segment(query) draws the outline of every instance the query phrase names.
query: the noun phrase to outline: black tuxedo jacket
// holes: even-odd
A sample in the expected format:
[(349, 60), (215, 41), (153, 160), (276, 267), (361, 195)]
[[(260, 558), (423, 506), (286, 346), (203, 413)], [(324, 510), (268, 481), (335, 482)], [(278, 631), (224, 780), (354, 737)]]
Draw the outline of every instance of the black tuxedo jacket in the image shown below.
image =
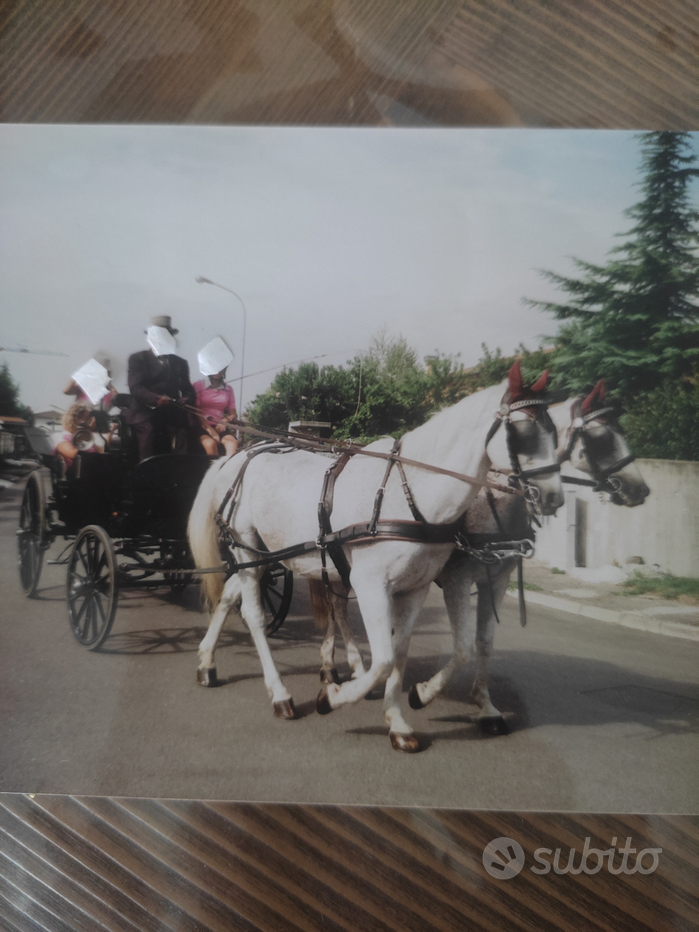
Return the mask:
[(150, 350), (144, 350), (130, 356), (128, 362), (128, 386), (133, 399), (128, 414), (129, 423), (136, 424), (150, 419), (159, 396), (167, 395), (174, 400), (183, 399), (186, 404), (194, 406), (196, 402), (196, 393), (190, 382), (188, 361), (174, 355), (157, 356)]

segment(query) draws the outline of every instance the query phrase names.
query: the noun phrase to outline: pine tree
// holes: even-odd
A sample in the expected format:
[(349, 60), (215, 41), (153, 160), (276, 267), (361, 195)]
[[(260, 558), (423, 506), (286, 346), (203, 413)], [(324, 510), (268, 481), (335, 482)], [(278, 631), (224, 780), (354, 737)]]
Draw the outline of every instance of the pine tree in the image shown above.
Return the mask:
[(640, 391), (647, 391), (690, 374), (699, 361), (699, 229), (699, 212), (691, 206), (689, 184), (699, 173), (688, 133), (652, 132), (641, 134), (642, 200), (624, 212), (635, 224), (624, 236), (626, 242), (610, 251), (607, 265), (597, 265), (577, 259), (573, 260), (583, 276), (577, 280), (545, 270), (541, 273), (569, 296), (568, 303), (545, 302), (526, 299), (524, 303), (542, 308), (564, 322), (555, 338), (558, 346), (554, 361), (559, 383), (571, 391), (580, 391), (603, 375), (610, 386), (625, 400), (631, 400)]

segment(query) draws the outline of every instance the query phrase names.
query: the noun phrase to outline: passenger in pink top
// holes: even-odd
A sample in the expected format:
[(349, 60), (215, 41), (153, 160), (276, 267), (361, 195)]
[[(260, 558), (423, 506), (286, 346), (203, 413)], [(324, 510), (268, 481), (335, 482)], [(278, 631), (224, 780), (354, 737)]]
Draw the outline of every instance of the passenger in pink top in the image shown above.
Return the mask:
[(223, 445), (226, 455), (233, 455), (238, 450), (238, 442), (230, 427), (224, 422), (227, 417), (236, 417), (235, 401), (232, 387), (225, 384), (226, 368), (214, 375), (209, 376), (209, 387), (203, 379), (194, 383), (198, 408), (200, 413), (201, 427), (200, 442), (208, 455), (219, 456), (219, 444)]

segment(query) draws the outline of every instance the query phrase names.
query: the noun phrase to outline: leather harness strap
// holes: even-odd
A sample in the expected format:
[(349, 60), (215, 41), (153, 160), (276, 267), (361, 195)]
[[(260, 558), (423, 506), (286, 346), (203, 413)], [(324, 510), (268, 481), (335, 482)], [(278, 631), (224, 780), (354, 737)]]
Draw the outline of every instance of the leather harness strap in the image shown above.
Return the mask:
[[(320, 500), (318, 506), (319, 532), (318, 544), (321, 551), (322, 579), (328, 589), (330, 585), (326, 565), (326, 549), (337, 570), (346, 589), (350, 588), (349, 577), (351, 568), (341, 545), (336, 540), (326, 541), (327, 536), (332, 533), (330, 518), (332, 513), (335, 481), (353, 454), (346, 450), (327, 470), (324, 477)], [(331, 612), (333, 611), (331, 602)]]
[[(490, 506), (501, 534), (505, 533), (495, 508), (489, 485), (511, 493), (514, 489), (506, 489), (483, 480), (475, 479), (440, 468), (405, 459), (400, 456), (400, 441), (396, 440), (389, 454), (355, 448), (346, 449), (325, 472), (318, 508), (319, 534), (317, 539), (273, 552), (257, 549), (235, 540), (230, 527), (230, 521), (244, 473), (252, 458), (262, 452), (286, 452), (300, 448), (268, 437), (267, 441), (250, 451), (234, 482), (221, 503), (215, 517), (230, 550), (229, 575), (243, 568), (255, 567), (289, 559), (317, 550), (321, 551), (322, 577), (329, 590), (330, 585), (326, 564), (326, 551), (330, 556), (345, 588), (349, 589), (351, 568), (342, 545), (369, 543), (378, 539), (420, 543), (454, 543), (463, 529), (463, 517), (449, 524), (430, 524), (424, 518), (416, 504), (405, 475), (403, 464), (417, 466), (486, 487)], [(355, 452), (378, 456), (388, 461), (382, 482), (376, 493), (372, 516), (369, 522), (352, 525), (333, 533), (331, 522), (335, 481)], [(380, 515), (387, 484), (394, 464), (398, 466), (403, 490), (414, 520), (381, 520)], [(555, 471), (560, 466), (548, 466), (522, 472), (512, 442), (509, 412), (517, 408), (547, 404), (544, 400), (537, 399), (503, 405), (488, 433), (486, 445), (502, 422), (506, 423), (508, 448), (517, 480), (533, 475)], [(233, 549), (243, 549), (258, 555), (260, 559), (238, 564), (233, 555)], [(230, 502), (227, 521), (223, 517), (223, 511)]]

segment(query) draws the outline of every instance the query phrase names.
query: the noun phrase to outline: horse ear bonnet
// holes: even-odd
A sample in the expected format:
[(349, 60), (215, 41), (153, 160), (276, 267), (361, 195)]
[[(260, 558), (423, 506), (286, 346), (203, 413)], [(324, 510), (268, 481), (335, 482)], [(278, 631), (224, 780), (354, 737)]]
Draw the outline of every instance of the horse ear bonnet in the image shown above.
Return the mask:
[(530, 388), (531, 392), (539, 393), (543, 392), (547, 386), (549, 379), (549, 374), (550, 370), (546, 369), (542, 374)]
[(590, 394), (586, 397), (582, 403), (581, 410), (583, 416), (588, 414), (598, 406), (604, 403), (606, 393), (604, 379), (600, 379), (596, 384)]
[(518, 359), (512, 366), (508, 373), (508, 385), (509, 399), (511, 403), (517, 400), (521, 397), (523, 388), (523, 382), (520, 365)]
[(515, 361), (508, 374), (508, 399), (510, 404), (520, 401), (526, 400), (540, 394), (545, 391), (549, 380), (549, 369), (545, 370), (537, 380), (530, 386), (525, 386), (523, 380), (519, 361)]

